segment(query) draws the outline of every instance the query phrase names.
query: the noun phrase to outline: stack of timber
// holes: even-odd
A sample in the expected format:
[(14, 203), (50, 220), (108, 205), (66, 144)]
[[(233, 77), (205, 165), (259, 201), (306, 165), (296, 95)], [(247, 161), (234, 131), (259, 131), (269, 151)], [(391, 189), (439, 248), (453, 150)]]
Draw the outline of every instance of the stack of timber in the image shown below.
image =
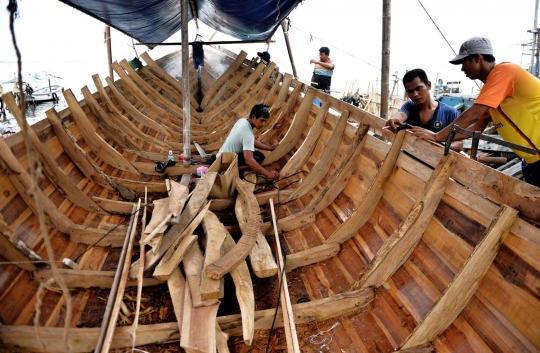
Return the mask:
[[(251, 58), (208, 46), (201, 74), (200, 98), (190, 97), (191, 117), (184, 117), (182, 85), (176, 80), (178, 53), (155, 61), (147, 53), (141, 56), (146, 65), (135, 72), (125, 61), (113, 64), (119, 80), (94, 76), (95, 92), (83, 87), (84, 100), (78, 102), (69, 89), (63, 93), (69, 107), (62, 111), (48, 110), (46, 119), (0, 142), (0, 348), (36, 352), (99, 352), (173, 342), (187, 352), (241, 351), (239, 346), (266, 346), (270, 327), (284, 329), (286, 341), (273, 349), (343, 352), (488, 352), (537, 352), (540, 347), (540, 189), (453, 152), (444, 157), (441, 145), (416, 140), (407, 130), (394, 135), (383, 129), (384, 120), (314, 89)], [(269, 122), (254, 134), (262, 142), (280, 141), (280, 146), (266, 155), (265, 167), (280, 171), (283, 179), (271, 185), (248, 173), (236, 182), (236, 198), (212, 199), (208, 196), (217, 175), (211, 172), (197, 179), (195, 166), (185, 168), (181, 162), (159, 174), (154, 169), (155, 162), (166, 160), (168, 150), (182, 151), (183, 118), (191, 119), (191, 140), (198, 142), (207, 153), (216, 153), (236, 120), (245, 117), (257, 102), (271, 106)], [(257, 290), (273, 282), (282, 302), (264, 306), (255, 301)], [(22, 124), (22, 116), (10, 93), (1, 97)], [(170, 311), (156, 299), (172, 303)], [(200, 90), (194, 78), (190, 92)], [(223, 304), (232, 296), (235, 305)]]

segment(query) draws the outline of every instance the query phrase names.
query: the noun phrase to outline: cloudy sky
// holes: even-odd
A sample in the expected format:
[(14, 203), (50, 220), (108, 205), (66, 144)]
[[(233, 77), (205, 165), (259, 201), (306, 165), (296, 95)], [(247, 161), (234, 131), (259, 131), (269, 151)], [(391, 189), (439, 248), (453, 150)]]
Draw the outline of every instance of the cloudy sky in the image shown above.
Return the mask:
[[(309, 80), (313, 69), (308, 60), (318, 57), (318, 49), (322, 46), (330, 46), (330, 56), (336, 63), (332, 88), (338, 98), (353, 81), (362, 93), (376, 84), (380, 89), (382, 18), (382, 1), (364, 0), (304, 0), (291, 15), (290, 38), (299, 79)], [(107, 74), (107, 60), (103, 24), (56, 0), (19, 0), (20, 16), (16, 23), (16, 33), (23, 57), (25, 73), (48, 70), (58, 76), (64, 77), (63, 84), (77, 91), (86, 84), (93, 90), (91, 75), (98, 73), (104, 78)], [(492, 41), (497, 61), (512, 61), (527, 67), (531, 56), (523, 56), (521, 44), (533, 38), (526, 30), (533, 28), (535, 0), (420, 0), (456, 52), (463, 41), (473, 36), (486, 36)], [(455, 55), (423, 9), (418, 0), (393, 0), (391, 14), (391, 72), (401, 78), (406, 71), (418, 67), (425, 69), (432, 82), (437, 77), (447, 81), (462, 81), (462, 90), (467, 93), (477, 90), (475, 85), (460, 72), (460, 67), (447, 63)], [(0, 0), (0, 82), (12, 78), (16, 69), (15, 58), (9, 31), (9, 18), (6, 8), (8, 0)], [(281, 29), (277, 29), (269, 49), (273, 59), (283, 71), (292, 72)], [(114, 61), (135, 56), (129, 38), (113, 29), (112, 34)], [(266, 49), (266, 44), (229, 45), (231, 51), (246, 50), (251, 57)], [(173, 47), (160, 47), (149, 52), (156, 59), (173, 50)], [(207, 41), (214, 31), (202, 25), (200, 33)], [(195, 35), (193, 20), (190, 24), (190, 41)], [(213, 40), (231, 39), (219, 33)], [(180, 41), (179, 32), (168, 41)], [(398, 92), (403, 95), (403, 89), (399, 81)], [(143, 47), (137, 47), (139, 54)]]

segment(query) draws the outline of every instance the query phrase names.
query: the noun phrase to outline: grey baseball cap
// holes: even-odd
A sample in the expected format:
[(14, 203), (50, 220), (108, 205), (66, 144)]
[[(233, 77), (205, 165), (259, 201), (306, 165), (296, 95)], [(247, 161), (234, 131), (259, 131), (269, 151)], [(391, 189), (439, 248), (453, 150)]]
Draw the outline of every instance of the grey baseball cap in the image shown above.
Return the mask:
[(459, 51), (459, 55), (455, 56), (449, 63), (456, 65), (460, 64), (461, 60), (473, 54), (486, 54), (493, 55), (493, 51), (492, 46), (488, 38), (481, 37), (473, 37), (464, 42), (461, 46)]

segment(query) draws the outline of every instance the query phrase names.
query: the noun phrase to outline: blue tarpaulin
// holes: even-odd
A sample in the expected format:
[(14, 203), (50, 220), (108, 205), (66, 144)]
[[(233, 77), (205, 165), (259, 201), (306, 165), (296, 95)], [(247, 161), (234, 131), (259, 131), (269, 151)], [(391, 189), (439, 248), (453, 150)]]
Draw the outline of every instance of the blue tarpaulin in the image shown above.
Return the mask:
[[(181, 18), (180, 14), (181, 0), (59, 0), (77, 9), (144, 43), (161, 43), (173, 34), (181, 29)], [(214, 29), (241, 40), (265, 40), (270, 38), (279, 24), (295, 7), (301, 0), (195, 0), (197, 16), (199, 20)], [(190, 8), (189, 21), (193, 18)]]

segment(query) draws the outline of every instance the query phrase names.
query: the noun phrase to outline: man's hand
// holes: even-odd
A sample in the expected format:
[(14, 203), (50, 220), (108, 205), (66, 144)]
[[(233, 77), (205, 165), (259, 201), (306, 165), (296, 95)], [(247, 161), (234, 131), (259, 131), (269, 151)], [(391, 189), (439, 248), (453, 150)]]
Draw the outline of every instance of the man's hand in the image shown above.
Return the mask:
[(268, 178), (274, 180), (278, 180), (280, 179), (280, 175), (279, 172), (275, 171), (269, 171), (267, 175), (265, 176)]
[(315, 59), (311, 59), (310, 62), (310, 64), (317, 64), (319, 61)]
[(402, 125), (403, 123), (400, 119), (396, 118), (389, 118), (386, 123), (385, 125), (388, 129), (389, 130), (395, 133), (398, 126)]
[(413, 134), (413, 135), (417, 137), (417, 141), (423, 139), (432, 141), (437, 142), (437, 134), (429, 130), (419, 127), (414, 127), (414, 128), (410, 130)]
[(279, 145), (279, 142), (278, 141), (274, 141), (272, 144), (271, 146), (270, 144), (270, 150), (272, 151), (276, 149)]

